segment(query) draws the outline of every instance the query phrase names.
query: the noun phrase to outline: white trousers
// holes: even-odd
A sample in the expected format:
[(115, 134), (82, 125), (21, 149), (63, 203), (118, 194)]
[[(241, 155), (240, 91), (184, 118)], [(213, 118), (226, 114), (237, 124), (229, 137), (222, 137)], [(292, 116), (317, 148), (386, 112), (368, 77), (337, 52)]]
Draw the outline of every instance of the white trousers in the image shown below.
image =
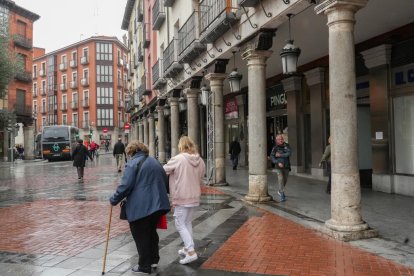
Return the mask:
[(175, 209), (174, 213), (175, 223), (176, 228), (180, 235), (182, 240), (183, 240), (185, 249), (188, 251), (194, 251), (194, 243), (192, 235), (193, 234), (192, 229), (192, 220), (193, 214), (195, 210), (198, 207), (190, 207), (176, 206)]

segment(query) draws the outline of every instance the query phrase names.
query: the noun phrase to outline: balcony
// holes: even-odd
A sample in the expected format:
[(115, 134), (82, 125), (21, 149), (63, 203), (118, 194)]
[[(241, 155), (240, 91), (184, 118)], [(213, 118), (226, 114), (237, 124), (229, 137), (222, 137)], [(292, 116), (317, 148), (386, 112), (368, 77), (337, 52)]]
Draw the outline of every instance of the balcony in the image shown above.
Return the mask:
[(164, 78), (163, 64), (163, 60), (162, 59), (158, 59), (158, 60), (154, 65), (152, 68), (152, 72), (153, 78), (152, 77), (153, 83), (152, 89), (159, 89), (163, 87), (167, 82)]
[(166, 49), (165, 49), (163, 54), (164, 58), (163, 61), (164, 77), (167, 78), (173, 78), (179, 74), (183, 69), (183, 65), (178, 62), (177, 47), (176, 48), (177, 40), (173, 38)]
[(15, 45), (22, 48), (30, 50), (32, 48), (33, 42), (32, 44), (32, 39), (29, 39), (22, 35), (18, 34), (15, 34), (13, 40)]
[(77, 89), (78, 85), (77, 81), (71, 81), (70, 84), (71, 89)]
[(16, 80), (28, 83), (32, 82), (32, 79), (31, 72), (23, 70), (18, 72), (17, 72), (15, 76), (15, 78)]
[(167, 7), (172, 7), (175, 1), (176, 0), (164, 0), (164, 6)]
[(63, 93), (63, 91), (67, 91), (67, 87), (66, 83), (61, 83), (60, 85), (60, 89)]
[(45, 77), (46, 75), (46, 71), (42, 69), (40, 70), (39, 71), (39, 76), (41, 77)]
[(33, 71), (32, 76), (33, 81), (34, 80), (38, 78), (37, 77), (36, 71)]
[(77, 60), (71, 60), (70, 63), (70, 67), (72, 68), (76, 68), (77, 66)]
[(134, 68), (133, 66), (134, 69), (138, 68), (139, 61), (138, 58), (138, 54), (135, 54), (133, 58), (134, 64)]
[(137, 22), (139, 23), (143, 22), (144, 16), (141, 8), (138, 8), (137, 17)]
[(156, 0), (152, 9), (152, 30), (160, 30), (161, 25), (162, 25), (165, 20), (166, 16), (164, 9), (164, 7), (163, 0)]
[(43, 114), (47, 113), (47, 110), (45, 106), (42, 106), (40, 110), (41, 113)]
[(149, 25), (150, 24), (147, 23), (143, 24), (143, 48), (149, 48), (150, 44), (150, 40), (152, 39), (150, 39), (151, 31), (149, 29)]
[(64, 63), (60, 63), (59, 68), (60, 71), (64, 71), (67, 70), (67, 64), (65, 61)]
[(76, 121), (77, 122), (72, 122), (70, 125), (73, 127), (78, 127), (78, 122)]
[(63, 102), (65, 103), (61, 103), (60, 106), (60, 110), (63, 111), (67, 111), (68, 110), (68, 106), (67, 102)]
[(46, 96), (47, 92), (46, 88), (41, 88), (43, 89), (40, 89), (41, 96)]
[(81, 59), (81, 63), (82, 65), (86, 65), (89, 64), (89, 57), (87, 56), (82, 56)]
[(179, 55), (178, 60), (181, 63), (190, 63), (198, 57), (199, 57), (200, 53), (206, 50), (206, 45), (201, 43), (199, 40), (197, 29), (198, 30), (198, 23), (197, 17), (198, 13), (194, 12), (192, 14), (184, 24), (178, 33), (178, 51)]
[(132, 62), (131, 60), (130, 63), (129, 75), (131, 78), (134, 74), (134, 69), (133, 71), (132, 67), (133, 69)]
[(27, 105), (21, 104), (15, 104), (13, 108), (13, 109), (17, 116), (28, 117), (32, 118), (32, 107)]
[(84, 108), (88, 108), (90, 106), (89, 103), (89, 98), (85, 98), (82, 102), (82, 107)]
[(86, 78), (82, 78), (81, 81), (81, 85), (85, 87), (85, 86), (89, 86), (89, 80)]
[(200, 38), (201, 43), (205, 44), (209, 43), (213, 43), (231, 28), (240, 18), (236, 14), (232, 12), (232, 7), (237, 7), (237, 0), (226, 1), (206, 0), (202, 0), (200, 3), (200, 29), (201, 33)]
[(71, 104), (71, 109), (78, 109), (78, 101), (76, 100), (74, 101), (72, 101)]
[(118, 108), (123, 108), (124, 106), (124, 101), (120, 100), (118, 100)]
[(37, 97), (38, 93), (38, 89), (36, 88), (32, 90), (32, 97), (35, 98)]
[(118, 77), (117, 82), (117, 84), (118, 88), (122, 88), (124, 86), (123, 83), (124, 85), (122, 78)]

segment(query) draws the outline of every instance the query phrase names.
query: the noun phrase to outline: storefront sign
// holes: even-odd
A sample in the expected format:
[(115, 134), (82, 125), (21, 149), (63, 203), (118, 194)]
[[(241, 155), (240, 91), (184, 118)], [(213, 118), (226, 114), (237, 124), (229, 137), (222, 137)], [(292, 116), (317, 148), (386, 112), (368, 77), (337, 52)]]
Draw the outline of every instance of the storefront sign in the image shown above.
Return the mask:
[(266, 103), (266, 110), (269, 111), (273, 110), (286, 109), (287, 107), (287, 96), (284, 90), (282, 85), (278, 85), (271, 87), (266, 90), (266, 98), (267, 96)]
[(403, 66), (401, 67), (395, 68), (392, 70), (393, 82), (393, 86), (396, 87), (410, 86), (414, 85), (414, 64), (410, 64), (410, 65)]
[(225, 119), (237, 119), (238, 117), (238, 106), (236, 98), (230, 98), (225, 101)]

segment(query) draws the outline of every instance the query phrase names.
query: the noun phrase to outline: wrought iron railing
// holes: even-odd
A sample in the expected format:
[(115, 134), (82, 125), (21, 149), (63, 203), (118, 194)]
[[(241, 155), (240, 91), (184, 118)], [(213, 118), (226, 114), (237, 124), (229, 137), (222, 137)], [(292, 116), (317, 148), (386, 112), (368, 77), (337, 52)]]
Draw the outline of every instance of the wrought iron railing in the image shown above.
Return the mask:
[(231, 10), (231, 7), (228, 7), (229, 1), (230, 3), (233, 1), (225, 0), (202, 0), (200, 3), (200, 30), (201, 32), (205, 31), (210, 24), (218, 17), (224, 12)]
[(175, 49), (176, 39), (173, 38), (172, 40), (164, 51), (163, 54), (163, 60), (164, 68), (164, 72), (172, 65), (174, 61), (176, 61)]
[(183, 25), (179, 31), (178, 34), (178, 54), (181, 54), (196, 38), (196, 12), (193, 12), (191, 15)]
[(160, 77), (160, 63), (161, 65), (162, 60), (160, 61), (159, 58), (152, 68), (153, 85)]

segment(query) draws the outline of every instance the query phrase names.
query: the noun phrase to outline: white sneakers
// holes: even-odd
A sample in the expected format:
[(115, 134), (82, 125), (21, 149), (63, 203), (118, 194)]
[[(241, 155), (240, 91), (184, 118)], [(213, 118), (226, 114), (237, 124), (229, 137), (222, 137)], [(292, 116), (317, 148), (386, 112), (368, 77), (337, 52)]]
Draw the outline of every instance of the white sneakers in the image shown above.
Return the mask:
[(178, 254), (182, 256), (186, 256), (187, 252), (188, 251), (184, 248), (178, 250)]
[(198, 259), (198, 257), (196, 253), (195, 253), (192, 255), (186, 254), (184, 258), (179, 261), (179, 263), (184, 265), (185, 264), (191, 263), (192, 262)]

